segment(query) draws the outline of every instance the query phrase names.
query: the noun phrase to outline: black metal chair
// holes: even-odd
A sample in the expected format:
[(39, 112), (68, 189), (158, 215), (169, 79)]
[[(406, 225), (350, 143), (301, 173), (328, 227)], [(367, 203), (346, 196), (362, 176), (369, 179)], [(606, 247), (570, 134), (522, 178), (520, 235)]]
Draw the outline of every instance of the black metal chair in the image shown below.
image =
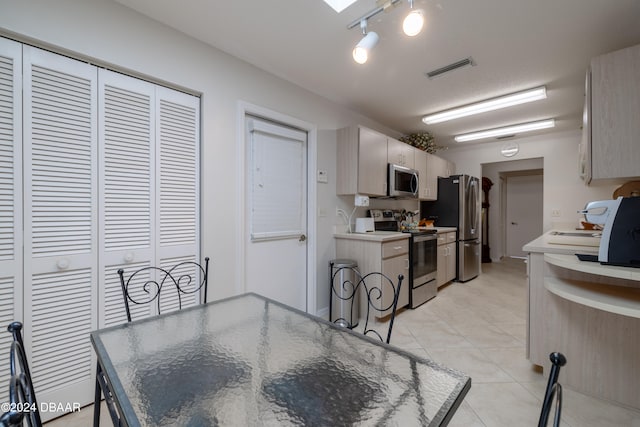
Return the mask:
[[(178, 263), (169, 269), (153, 266), (146, 267), (136, 270), (125, 279), (125, 272), (123, 268), (118, 270), (128, 323), (132, 321), (131, 309), (130, 304), (138, 305), (155, 304), (156, 314), (162, 313), (161, 295), (170, 292), (177, 298), (177, 310), (182, 309), (183, 296), (196, 294), (202, 290), (203, 294), (203, 303), (207, 303), (207, 296), (209, 264), (209, 257), (205, 257), (204, 266), (194, 261), (186, 261)], [(115, 402), (103, 373), (100, 363), (97, 364), (94, 404), (94, 427), (99, 426), (101, 396), (104, 395), (107, 408), (114, 425), (120, 425), (120, 417), (115, 406)]]
[(0, 426), (5, 427), (14, 427), (23, 426), (25, 421), (28, 426), (33, 427), (41, 427), (42, 424), (35, 392), (32, 382), (28, 361), (25, 352), (21, 332), (23, 325), (19, 322), (12, 322), (7, 329), (13, 335), (13, 340), (10, 351), (10, 372), (9, 395), (9, 410), (0, 416)]
[(204, 266), (192, 261), (180, 262), (167, 270), (161, 267), (150, 266), (134, 271), (125, 281), (125, 273), (123, 269), (118, 270), (128, 322), (132, 321), (130, 304), (139, 305), (151, 304), (155, 302), (156, 314), (160, 314), (162, 310), (161, 294), (171, 293), (177, 297), (177, 309), (182, 309), (182, 300), (184, 296), (198, 293), (201, 289), (204, 293), (203, 303), (207, 302), (208, 269), (209, 259), (206, 256)]
[(562, 398), (562, 387), (558, 380), (560, 368), (565, 365), (567, 361), (565, 356), (557, 351), (550, 354), (550, 358), (552, 365), (547, 385), (538, 426), (539, 427), (546, 427), (547, 425), (554, 397), (556, 398), (556, 404), (553, 427), (559, 427), (561, 418)]
[[(331, 292), (330, 299), (330, 318), (333, 312), (333, 299), (336, 298), (337, 302), (347, 305), (348, 318), (341, 316), (330, 320), (346, 328), (359, 331), (358, 317), (362, 317), (365, 322), (361, 332), (365, 335), (374, 335), (381, 341), (388, 343), (390, 342), (399, 296), (400, 289), (404, 278), (402, 274), (398, 275), (397, 285), (391, 278), (380, 272), (372, 272), (362, 275), (356, 267), (339, 267), (334, 269), (334, 263), (330, 262), (329, 272)], [(377, 314), (383, 317), (389, 316), (389, 320), (386, 339), (377, 331), (370, 326), (371, 318)], [(365, 316), (355, 316), (359, 309), (359, 297), (366, 298)]]

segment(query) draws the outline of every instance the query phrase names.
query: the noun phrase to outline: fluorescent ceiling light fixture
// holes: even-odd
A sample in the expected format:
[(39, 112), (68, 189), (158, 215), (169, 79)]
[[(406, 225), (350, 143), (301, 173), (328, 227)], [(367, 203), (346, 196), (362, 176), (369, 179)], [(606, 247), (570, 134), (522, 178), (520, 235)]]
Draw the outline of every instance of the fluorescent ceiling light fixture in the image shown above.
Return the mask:
[(508, 107), (546, 98), (546, 87), (543, 86), (479, 102), (433, 114), (424, 116), (421, 120), (426, 124), (433, 124), (481, 113), (491, 111)]
[(339, 13), (346, 8), (357, 1), (358, 0), (323, 0), (338, 13)]
[(421, 11), (413, 9), (413, 0), (409, 0), (410, 7), (411, 11), (405, 18), (403, 22), (403, 30), (406, 35), (412, 37), (418, 35), (421, 31), (423, 27), (424, 23), (424, 18)]
[(456, 142), (465, 142), (507, 135), (519, 134), (519, 133), (537, 130), (555, 127), (555, 120), (553, 119), (539, 121), (526, 123), (476, 132), (455, 136), (454, 138)]

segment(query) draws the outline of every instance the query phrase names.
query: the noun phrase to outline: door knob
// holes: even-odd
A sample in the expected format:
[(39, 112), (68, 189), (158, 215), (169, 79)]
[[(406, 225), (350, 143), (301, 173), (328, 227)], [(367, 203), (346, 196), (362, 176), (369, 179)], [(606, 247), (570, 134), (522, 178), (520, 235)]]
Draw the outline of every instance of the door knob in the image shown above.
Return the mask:
[(299, 240), (301, 242), (307, 241), (306, 240), (306, 236), (307, 235), (304, 234), (300, 235)]

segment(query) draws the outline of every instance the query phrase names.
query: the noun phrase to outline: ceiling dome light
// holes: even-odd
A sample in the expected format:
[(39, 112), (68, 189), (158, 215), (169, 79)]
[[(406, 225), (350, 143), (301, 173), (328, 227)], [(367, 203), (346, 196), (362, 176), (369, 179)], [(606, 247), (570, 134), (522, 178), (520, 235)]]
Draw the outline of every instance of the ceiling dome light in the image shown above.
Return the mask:
[(421, 31), (423, 27), (424, 23), (424, 18), (420, 10), (412, 10), (405, 18), (403, 22), (403, 30), (406, 35), (412, 37), (418, 35)]
[(376, 32), (369, 32), (356, 46), (353, 51), (353, 57), (356, 62), (360, 64), (367, 63), (369, 51), (378, 43), (379, 37)]

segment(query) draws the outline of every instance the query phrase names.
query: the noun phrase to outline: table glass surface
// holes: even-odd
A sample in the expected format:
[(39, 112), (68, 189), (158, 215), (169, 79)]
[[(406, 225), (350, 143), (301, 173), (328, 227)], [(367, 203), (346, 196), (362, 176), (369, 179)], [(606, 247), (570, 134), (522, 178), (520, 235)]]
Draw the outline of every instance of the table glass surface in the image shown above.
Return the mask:
[(328, 322), (254, 294), (240, 296), (102, 330), (92, 332), (91, 339), (124, 421), (131, 426), (298, 425), (411, 425), (433, 426), (446, 424), (470, 388), (470, 378), (459, 372), (350, 331), (339, 328)]

